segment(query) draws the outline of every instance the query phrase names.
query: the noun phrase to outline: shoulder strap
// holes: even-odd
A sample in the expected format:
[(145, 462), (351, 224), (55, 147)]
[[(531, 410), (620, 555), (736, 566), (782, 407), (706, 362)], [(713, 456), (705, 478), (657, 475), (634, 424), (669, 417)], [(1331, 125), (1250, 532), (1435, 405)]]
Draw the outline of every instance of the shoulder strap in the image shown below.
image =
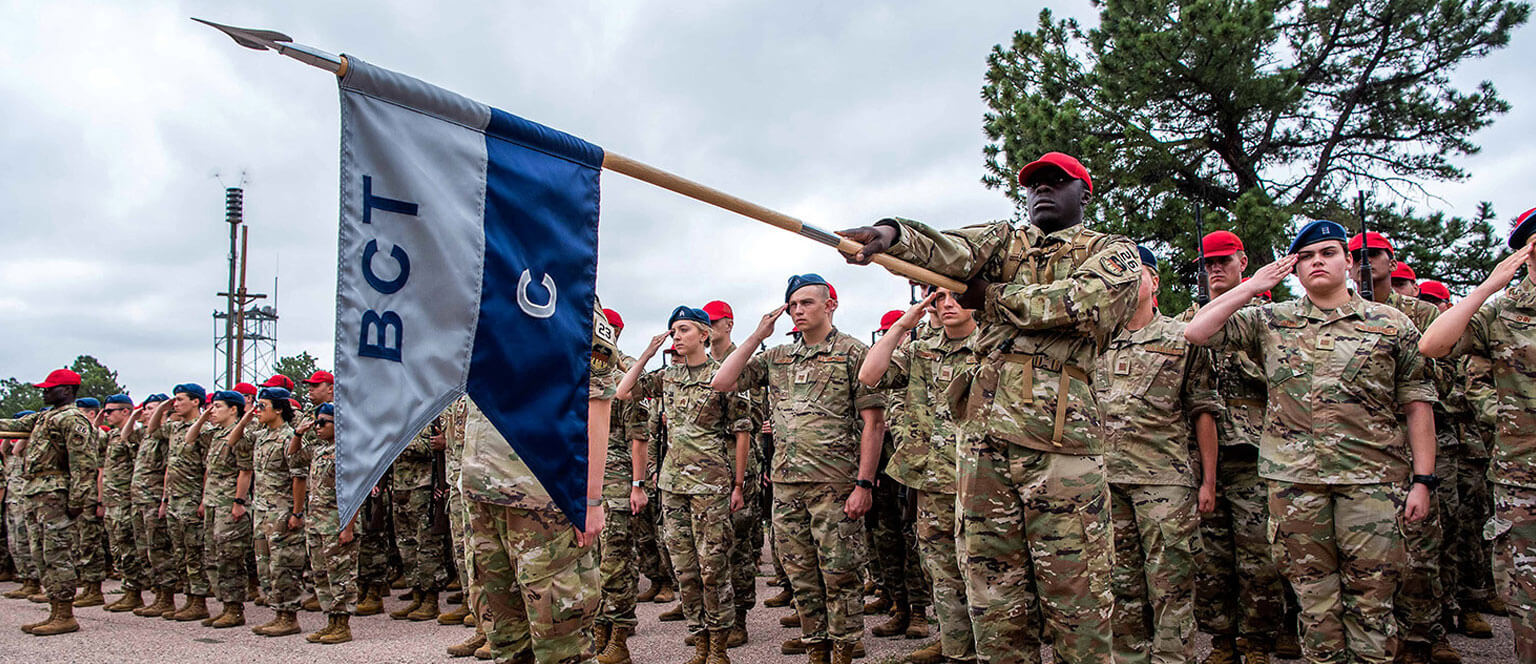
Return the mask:
[(1001, 271), (1001, 283), (1011, 283), (1031, 248), (1030, 242), (1027, 236), (1027, 232), (1023, 227), (1013, 229), (1008, 249)]

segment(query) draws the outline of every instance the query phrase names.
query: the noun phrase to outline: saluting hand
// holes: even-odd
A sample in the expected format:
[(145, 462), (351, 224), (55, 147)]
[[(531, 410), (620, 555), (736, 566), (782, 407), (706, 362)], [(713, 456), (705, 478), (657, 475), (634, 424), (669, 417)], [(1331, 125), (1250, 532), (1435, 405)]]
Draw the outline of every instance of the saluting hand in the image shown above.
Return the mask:
[(1532, 248), (1536, 243), (1529, 243), (1499, 262), (1483, 283), (1496, 289), (1502, 289), (1510, 283), (1518, 272), (1519, 268), (1529, 260), (1532, 253)]
[(772, 336), (777, 319), (784, 314), (787, 309), (787, 304), (778, 307), (761, 318), (757, 327), (754, 331), (753, 336), (761, 340), (765, 340)]
[(905, 331), (916, 328), (928, 311), (943, 294), (935, 290), (917, 304), (913, 305), (894, 323), (893, 327), (901, 327)]
[(1292, 271), (1299, 260), (1299, 255), (1291, 254), (1277, 260), (1258, 269), (1246, 284), (1255, 294), (1272, 289), (1284, 280)]
[(648, 344), (644, 353), (647, 357), (651, 357), (666, 343), (667, 339), (671, 337), (672, 332), (669, 328), (666, 332), (653, 336)]

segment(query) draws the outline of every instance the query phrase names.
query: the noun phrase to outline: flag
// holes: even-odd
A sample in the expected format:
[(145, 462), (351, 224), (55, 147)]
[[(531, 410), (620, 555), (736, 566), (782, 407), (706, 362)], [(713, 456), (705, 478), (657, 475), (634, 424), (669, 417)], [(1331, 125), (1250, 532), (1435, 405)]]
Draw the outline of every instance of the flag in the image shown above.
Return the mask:
[(341, 85), (341, 206), (338, 255), (335, 416), (337, 496), (343, 522), (352, 516), (399, 453), (442, 410), (466, 391), (574, 523), (585, 523), (587, 394), (595, 289), (601, 147), (350, 56)]

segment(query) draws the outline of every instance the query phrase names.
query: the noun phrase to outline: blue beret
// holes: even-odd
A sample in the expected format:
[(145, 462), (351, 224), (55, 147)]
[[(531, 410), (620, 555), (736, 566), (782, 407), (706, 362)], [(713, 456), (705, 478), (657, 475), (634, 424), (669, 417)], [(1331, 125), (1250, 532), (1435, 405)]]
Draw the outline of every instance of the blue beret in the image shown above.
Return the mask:
[(82, 408), (88, 408), (101, 409), (101, 403), (98, 399), (90, 397), (85, 397), (83, 398), (78, 398), (75, 403), (76, 406)]
[(319, 407), (317, 411), (317, 415), (327, 415), (334, 416), (334, 403), (327, 402)]
[(1136, 245), (1140, 258), (1142, 264), (1153, 269), (1155, 272), (1158, 268), (1158, 259), (1154, 253), (1143, 245)]
[(1331, 240), (1348, 241), (1348, 234), (1342, 225), (1332, 221), (1322, 220), (1314, 220), (1302, 227), (1289, 247), (1287, 254), (1294, 254), (1303, 247), (1322, 241)]
[(789, 278), (787, 288), (785, 292), (785, 300), (787, 304), (793, 293), (806, 286), (815, 285), (821, 285), (830, 287), (830, 285), (824, 278), (817, 274), (811, 273), (800, 275), (796, 275)]
[(1522, 248), (1536, 229), (1536, 208), (1525, 212), (1516, 219), (1508, 239), (1508, 244), (1513, 251)]
[(668, 327), (680, 320), (690, 321), (699, 323), (708, 328), (710, 324), (709, 315), (701, 309), (688, 307), (685, 305), (675, 308), (668, 320)]
[(156, 393), (146, 397), (143, 403), (146, 404), (166, 401), (169, 400), (169, 396), (163, 393)]
[(240, 393), (230, 390), (221, 390), (214, 392), (212, 399), (215, 401), (221, 401), (231, 405), (243, 408), (246, 404), (245, 397)]
[(200, 403), (206, 400), (207, 393), (203, 387), (195, 383), (187, 383), (183, 384), (179, 384), (173, 387), (172, 394), (180, 394), (184, 393), (198, 401)]
[(288, 401), (292, 396), (290, 391), (279, 387), (263, 388), (258, 394), (258, 398), (262, 399), (266, 399), (274, 401)]
[(109, 405), (114, 404), (121, 404), (131, 406), (133, 405), (133, 401), (128, 395), (119, 393), (108, 397), (105, 401), (105, 404)]
[(34, 414), (38, 411), (30, 410), (22, 410), (15, 413), (14, 418), (19, 418)]

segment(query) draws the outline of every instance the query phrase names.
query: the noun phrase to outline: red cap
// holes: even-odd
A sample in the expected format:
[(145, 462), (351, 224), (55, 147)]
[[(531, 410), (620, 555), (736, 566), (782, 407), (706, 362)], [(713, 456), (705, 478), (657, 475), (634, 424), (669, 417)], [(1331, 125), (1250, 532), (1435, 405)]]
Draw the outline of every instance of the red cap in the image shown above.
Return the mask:
[(1234, 232), (1219, 230), (1207, 234), (1202, 241), (1203, 256), (1209, 258), (1229, 256), (1245, 249), (1241, 240)]
[(677, 352), (676, 345), (675, 341), (663, 352), (676, 354)]
[(722, 319), (734, 319), (733, 311), (728, 303), (716, 300), (705, 304), (703, 308), (712, 323)]
[(250, 383), (244, 382), (236, 384), (233, 388), (234, 391), (248, 397), (254, 397), (258, 392), (258, 388)]
[(316, 370), (307, 378), (303, 382), (310, 384), (334, 384), (334, 377), (332, 373), (322, 370)]
[(280, 387), (291, 391), (295, 388), (293, 381), (285, 375), (279, 374), (275, 374), (260, 385), (260, 387)]
[(1448, 302), (1451, 298), (1449, 290), (1442, 282), (1434, 280), (1426, 280), (1418, 284), (1421, 297), (1427, 295), (1438, 299), (1442, 301)]
[(894, 324), (904, 313), (902, 310), (891, 310), (881, 316), (879, 331), (888, 331)]
[[(1366, 246), (1371, 249), (1384, 249), (1395, 254), (1393, 247), (1389, 240), (1379, 233), (1372, 231), (1366, 233)], [(1361, 248), (1361, 235), (1357, 234), (1348, 241), (1347, 249), (1352, 252), (1357, 251)]]
[(1071, 177), (1078, 179), (1084, 182), (1089, 192), (1092, 193), (1092, 183), (1088, 171), (1076, 158), (1059, 152), (1049, 152), (1020, 169), (1018, 176), (1018, 182), (1022, 185), (1032, 173), (1041, 168), (1048, 166), (1053, 166), (1061, 169)]
[(1396, 267), (1390, 276), (1393, 279), (1407, 279), (1413, 282), (1417, 280), (1415, 272), (1407, 263), (1399, 261)]
[(289, 402), (292, 408), (296, 410), (302, 409), (300, 402), (296, 399), (290, 397)]
[(607, 321), (614, 327), (617, 329), (624, 329), (624, 323), (622, 318), (619, 313), (611, 309), (604, 308), (602, 312)]
[(831, 284), (827, 284), (829, 292), (829, 299), (834, 300), (839, 300), (837, 292)]
[(81, 385), (81, 378), (78, 373), (68, 369), (60, 369), (50, 372), (44, 382), (35, 384), (35, 387), (44, 389), (62, 385), (70, 385), (77, 386)]

